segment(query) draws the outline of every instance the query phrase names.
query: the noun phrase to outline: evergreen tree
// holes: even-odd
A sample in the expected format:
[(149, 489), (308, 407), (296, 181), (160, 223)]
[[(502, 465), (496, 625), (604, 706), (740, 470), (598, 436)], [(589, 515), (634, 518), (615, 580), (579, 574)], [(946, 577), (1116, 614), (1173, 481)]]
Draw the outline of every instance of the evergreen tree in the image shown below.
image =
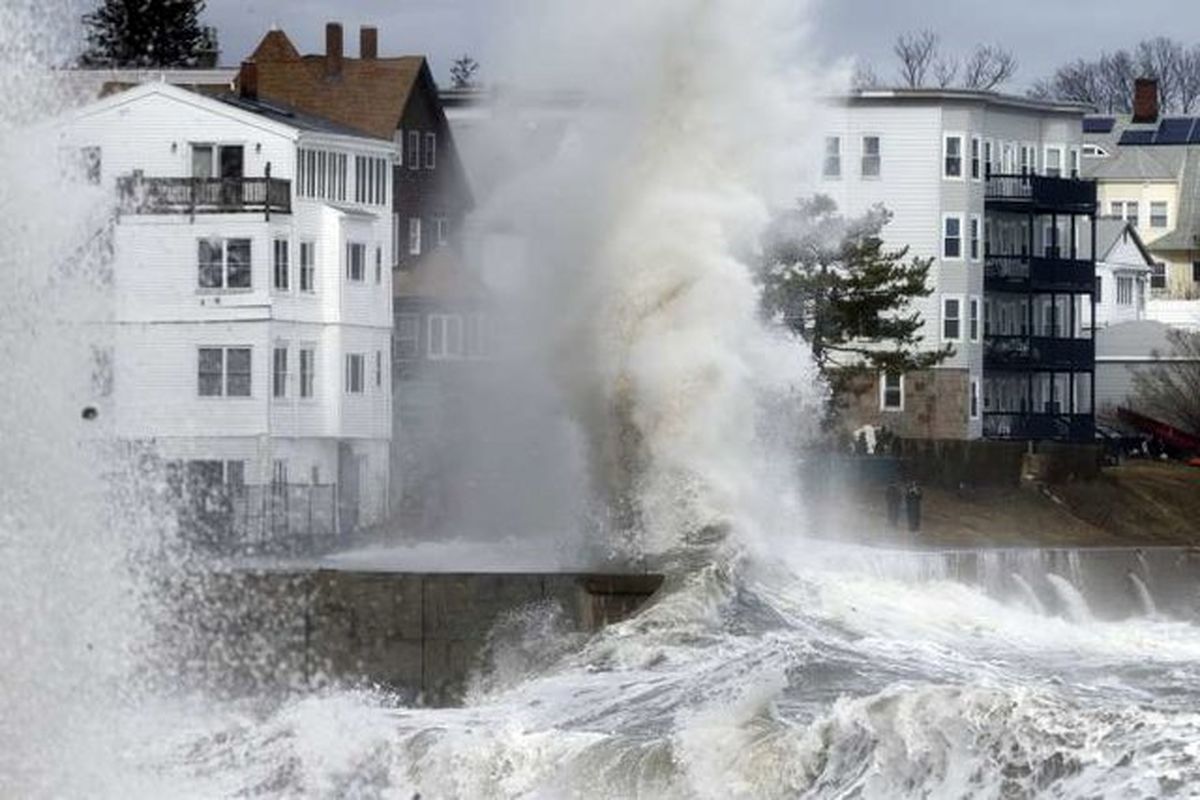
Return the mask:
[(200, 26), (199, 17), (205, 6), (204, 0), (104, 0), (101, 6), (83, 18), (87, 33), (87, 48), (81, 59), (81, 65), (91, 67), (190, 67), (215, 65), (216, 41), (214, 30)]
[(951, 346), (925, 350), (920, 332), (923, 320), (910, 301), (931, 295), (927, 280), (933, 259), (907, 258), (908, 248), (886, 250), (879, 235), (892, 216), (881, 204), (857, 219), (843, 219), (830, 197), (818, 195), (777, 216), (768, 230), (764, 246), (763, 311), (786, 324), (810, 346), (817, 365), (832, 387), (835, 400), (858, 378), (881, 371), (899, 373), (931, 368), (953, 354)]
[(451, 70), (452, 86), (456, 89), (465, 89), (474, 86), (475, 82), (474, 77), (479, 68), (479, 64), (470, 56), (465, 54), (454, 61)]

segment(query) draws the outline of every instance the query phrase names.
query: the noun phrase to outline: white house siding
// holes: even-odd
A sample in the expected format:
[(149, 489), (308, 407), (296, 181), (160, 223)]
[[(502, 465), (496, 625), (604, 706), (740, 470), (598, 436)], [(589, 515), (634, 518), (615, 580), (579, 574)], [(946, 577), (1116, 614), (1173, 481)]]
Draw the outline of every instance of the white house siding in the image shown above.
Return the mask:
[[(338, 483), (347, 453), (361, 465), (359, 523), (378, 523), (386, 512), (391, 426), (390, 368), (391, 296), (390, 186), (382, 206), (333, 205), (296, 197), (294, 180), (298, 145), (348, 153), (347, 197), (354, 198), (354, 155), (391, 159), (391, 143), (294, 129), (173, 87), (140, 87), (83, 109), (59, 124), (59, 141), (62, 148), (101, 147), (102, 185), (115, 191), (117, 177), (140, 170), (147, 179), (191, 175), (191, 143), (243, 143), (246, 177), (262, 176), (269, 161), (273, 178), (293, 180), (292, 214), (260, 213), (120, 215), (115, 229), (112, 415), (115, 433), (123, 439), (153, 444), (164, 459), (243, 460), (247, 483), (269, 484), (282, 460), (289, 483)], [(251, 288), (205, 290), (198, 286), (198, 242), (204, 238), (251, 239)], [(251, 348), (251, 397), (200, 397), (198, 386), (199, 347)], [(363, 283), (347, 281), (345, 246), (348, 237), (368, 244)], [(274, 242), (280, 238), (288, 241), (290, 275), (286, 291), (274, 288)], [(315, 244), (315, 291), (300, 292), (300, 242)], [(346, 392), (345, 355), (364, 354), (363, 392)], [(286, 395), (278, 399), (273, 392), (273, 350), (288, 348)], [(314, 349), (313, 397), (300, 397), (300, 348)], [(375, 282), (375, 246), (382, 247), (380, 280)], [(374, 367), (378, 352), (382, 373), (377, 384)]]

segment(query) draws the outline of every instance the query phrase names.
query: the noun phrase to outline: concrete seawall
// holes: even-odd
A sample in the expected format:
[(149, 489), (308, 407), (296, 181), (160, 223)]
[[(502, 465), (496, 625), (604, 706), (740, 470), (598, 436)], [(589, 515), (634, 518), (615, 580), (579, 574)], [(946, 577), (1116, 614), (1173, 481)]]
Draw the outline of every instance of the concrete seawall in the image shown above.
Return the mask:
[(377, 685), (426, 704), (445, 705), (459, 701), (469, 675), (477, 667), (495, 624), (512, 615), (538, 606), (556, 609), (565, 631), (587, 633), (635, 614), (662, 585), (662, 576), (643, 574), (538, 573), (399, 573), (328, 570), (236, 570), (210, 576), (205, 582), (206, 612), (196, 628), (194, 660), (203, 672), (229, 689), (310, 688), (331, 682)]

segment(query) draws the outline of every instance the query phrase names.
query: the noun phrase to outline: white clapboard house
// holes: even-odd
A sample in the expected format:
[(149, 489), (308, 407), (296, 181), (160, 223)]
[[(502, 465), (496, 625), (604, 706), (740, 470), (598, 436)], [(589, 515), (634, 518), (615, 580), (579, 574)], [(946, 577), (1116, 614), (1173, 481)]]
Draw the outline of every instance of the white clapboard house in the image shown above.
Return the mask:
[(107, 97), (69, 114), (58, 127), (60, 153), (83, 164), (82, 179), (101, 184), (113, 198), (112, 328), (103, 362), (111, 374), (102, 408), (118, 438), (153, 454), (195, 501), (200, 522), (224, 536), (272, 539), (340, 534), (381, 521), (387, 509), (390, 428), (391, 243), (390, 222), (393, 143), (245, 95), (209, 97), (164, 83), (149, 83)]

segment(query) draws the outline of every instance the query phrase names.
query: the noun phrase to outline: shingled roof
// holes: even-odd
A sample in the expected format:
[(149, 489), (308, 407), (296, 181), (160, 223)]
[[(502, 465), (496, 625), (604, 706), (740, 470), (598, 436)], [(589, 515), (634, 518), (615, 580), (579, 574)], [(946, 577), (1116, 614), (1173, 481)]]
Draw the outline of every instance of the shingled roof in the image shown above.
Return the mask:
[[(249, 59), (256, 65), (256, 93), (379, 138), (392, 139), (413, 89), (419, 80), (433, 81), (423, 56), (346, 58), (340, 53), (301, 56), (284, 31), (273, 30), (265, 36)], [(337, 44), (340, 51), (342, 36), (338, 27)], [(238, 85), (246, 73), (244, 67)]]

